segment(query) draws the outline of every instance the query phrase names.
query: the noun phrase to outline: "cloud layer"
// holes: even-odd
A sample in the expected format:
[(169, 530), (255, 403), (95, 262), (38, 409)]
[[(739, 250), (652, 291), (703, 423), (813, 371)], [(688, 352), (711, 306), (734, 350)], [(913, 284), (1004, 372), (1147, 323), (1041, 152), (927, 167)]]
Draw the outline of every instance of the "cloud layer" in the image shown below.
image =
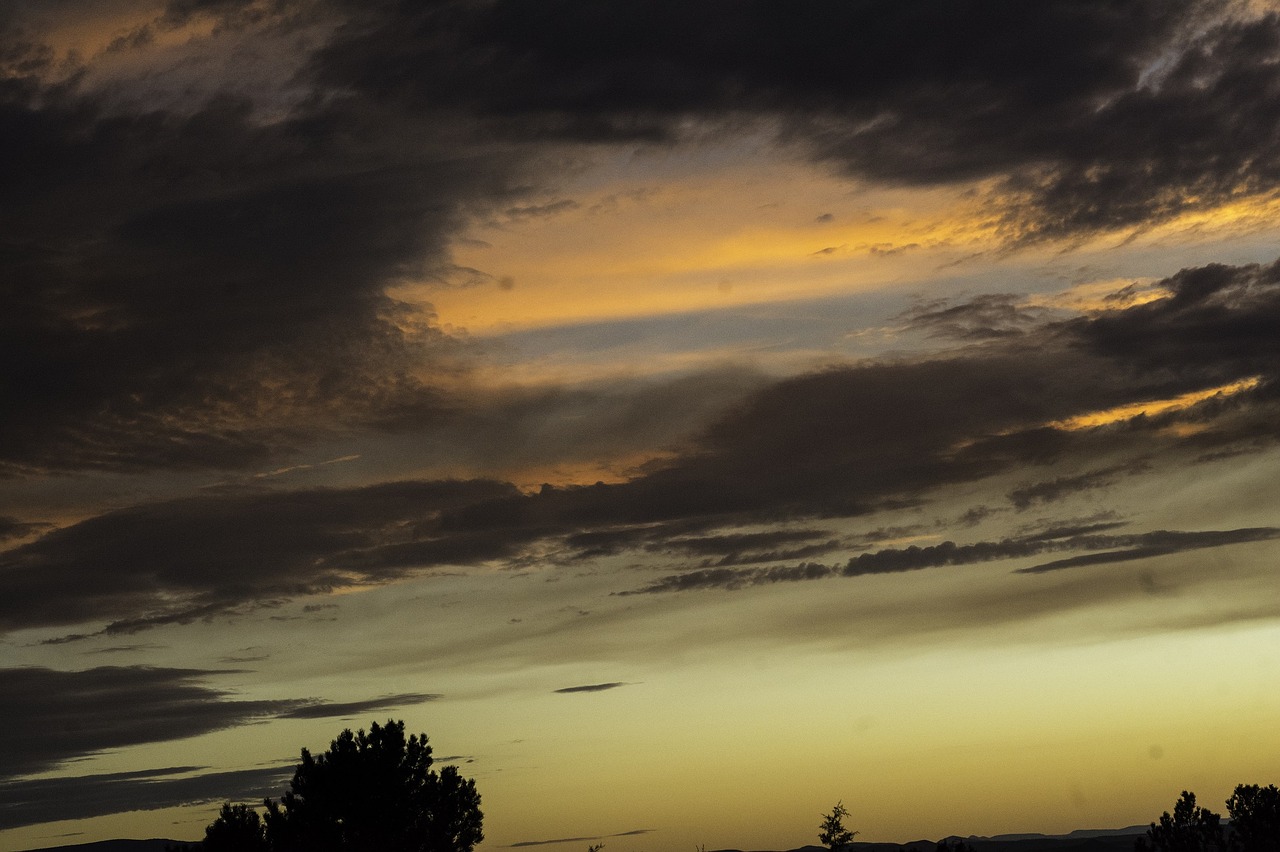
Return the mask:
[[(719, 560), (720, 571), (736, 564), (807, 560), (840, 549), (839, 541), (819, 529), (726, 533), (726, 527), (865, 515), (875, 510), (927, 502), (943, 486), (1012, 474), (1043, 475), (1008, 492), (1009, 507), (1024, 509), (1145, 474), (1154, 463), (1179, 464), (1272, 445), (1274, 438), (1280, 348), (1272, 331), (1280, 322), (1280, 265), (1186, 269), (1162, 283), (1167, 298), (1040, 326), (928, 357), (852, 365), (776, 381), (718, 419), (679, 453), (622, 483), (544, 488), (533, 494), (496, 481), (403, 482), (349, 489), (242, 490), (137, 506), (92, 517), (0, 554), (1, 622), (10, 628), (104, 621), (112, 634), (224, 615), (330, 590), (390, 582), (418, 571), (524, 558), (536, 546), (570, 560), (630, 551)], [(1222, 387), (1234, 388), (1150, 416), (1131, 407)]]
[(395, 430), (436, 426), (465, 403), (453, 393), (468, 361), (463, 343), (434, 327), (430, 314), (387, 297), (388, 287), (437, 274), (460, 227), (485, 209), (537, 209), (519, 199), (547, 179), (545, 156), (556, 145), (587, 140), (679, 140), (688, 128), (764, 122), (807, 153), (867, 180), (919, 185), (995, 179), (995, 213), (1011, 241), (1143, 226), (1194, 209), (1271, 194), (1277, 187), (1280, 17), (1250, 15), (1228, 2), (1024, 3), (996, 0), (941, 6), (932, 2), (684, 3), (648, 0), (605, 14), (591, 2), (386, 3), (170, 4), (108, 54), (145, 57), (160, 34), (200, 19), (215, 22), (215, 37), (256, 32), (279, 38), (325, 20), (287, 85), (303, 93), (279, 107), (268, 90), (197, 91), (192, 100), (148, 103), (145, 87), (131, 101), (101, 81), (76, 86), (35, 23), (11, 14), (0, 109), (4, 300), (0, 355), (11, 368), (0, 394), (0, 471), (14, 477), (47, 471), (245, 468), (353, 426)]

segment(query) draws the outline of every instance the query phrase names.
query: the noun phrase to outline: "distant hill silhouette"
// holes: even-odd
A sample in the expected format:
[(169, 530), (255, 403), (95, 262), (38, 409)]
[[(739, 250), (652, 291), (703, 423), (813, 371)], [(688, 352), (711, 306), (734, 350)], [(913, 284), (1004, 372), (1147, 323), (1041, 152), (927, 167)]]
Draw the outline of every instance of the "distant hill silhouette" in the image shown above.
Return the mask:
[(118, 839), (71, 845), (67, 845), (27, 850), (27, 852), (163, 852), (170, 847), (180, 849), (189, 846), (194, 850), (197, 845), (192, 841), (178, 841), (167, 839), (150, 839), (142, 840)]
[[(1122, 829), (1080, 830), (1064, 835), (1016, 834), (993, 837), (967, 837), (951, 836), (945, 839), (962, 840), (976, 852), (1132, 852), (1135, 838), (1145, 833), (1147, 826), (1133, 826)], [(918, 840), (902, 844), (865, 842), (855, 842), (846, 847), (851, 852), (935, 852), (938, 840)], [(809, 845), (788, 852), (830, 852), (825, 846)], [(719, 852), (742, 852), (739, 850), (719, 850)]]
[[(1127, 828), (1107, 830), (1079, 830), (1066, 835), (1013, 834), (993, 837), (964, 837), (952, 836), (945, 839), (962, 840), (976, 852), (1132, 852), (1135, 837), (1144, 833), (1147, 826), (1132, 826)], [(163, 839), (144, 840), (114, 840), (27, 850), (27, 852), (165, 852), (167, 846), (183, 847), (185, 842)], [(903, 844), (885, 843), (855, 842), (848, 847), (851, 852), (935, 852), (937, 841), (919, 840)], [(825, 846), (810, 845), (794, 849), (789, 852), (829, 852)], [(719, 852), (740, 852), (740, 850), (719, 850)]]

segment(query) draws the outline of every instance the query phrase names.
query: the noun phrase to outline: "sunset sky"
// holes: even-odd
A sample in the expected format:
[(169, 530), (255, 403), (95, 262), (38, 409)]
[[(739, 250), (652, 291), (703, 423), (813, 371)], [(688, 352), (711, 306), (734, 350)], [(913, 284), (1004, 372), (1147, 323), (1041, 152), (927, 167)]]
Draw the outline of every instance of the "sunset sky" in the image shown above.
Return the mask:
[(489, 851), (536, 844), (579, 852), (601, 837), (609, 852), (788, 849), (815, 842), (821, 815), (842, 799), (863, 841), (1131, 826), (1157, 818), (1187, 788), (1217, 811), (1236, 783), (1280, 783), (1280, 6), (1263, 0), (0, 0), (0, 852), (120, 837), (199, 838), (221, 803), (280, 795), (302, 746), (322, 751), (339, 731), (393, 718), (429, 735), (437, 758), (477, 780)]

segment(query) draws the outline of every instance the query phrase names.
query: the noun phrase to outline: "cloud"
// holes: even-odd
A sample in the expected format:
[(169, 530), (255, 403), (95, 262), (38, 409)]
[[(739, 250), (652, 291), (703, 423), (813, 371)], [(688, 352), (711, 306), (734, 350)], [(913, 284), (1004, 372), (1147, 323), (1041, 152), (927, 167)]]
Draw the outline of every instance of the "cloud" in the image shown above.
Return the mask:
[(1141, 472), (1147, 466), (1142, 461), (1128, 465), (1095, 470), (1069, 476), (1059, 477), (1046, 481), (1020, 486), (1009, 492), (1008, 499), (1018, 510), (1025, 510), (1033, 505), (1058, 501), (1072, 494), (1109, 486), (1117, 482), (1117, 474)]
[(10, 539), (21, 539), (40, 531), (48, 530), (52, 525), (45, 523), (24, 522), (11, 517), (0, 516), (0, 542)]
[(0, 220), (4, 232), (5, 310), (0, 317), (0, 357), (14, 365), (0, 394), (0, 474), (24, 475), (53, 470), (135, 471), (162, 468), (242, 468), (266, 464), (317, 437), (359, 424), (384, 428), (442, 417), (445, 395), (429, 373), (458, 371), (460, 345), (434, 327), (432, 315), (386, 296), (386, 289), (443, 261), (447, 240), (465, 218), (460, 207), (497, 197), (515, 159), (503, 152), (450, 142), (413, 114), (369, 112), (374, 107), (338, 98), (298, 107), (269, 121), (248, 97), (214, 94), (178, 109), (108, 104), (104, 95), (52, 88), (29, 76), (0, 90), (1, 185), (8, 200)]
[(945, 300), (934, 300), (917, 305), (902, 316), (907, 329), (923, 331), (930, 337), (975, 341), (1016, 336), (1043, 324), (1048, 313), (1045, 309), (1026, 306), (1018, 296), (1011, 294), (981, 294), (961, 303), (953, 304)]
[(349, 717), (369, 712), (420, 704), (436, 700), (443, 697), (439, 694), (405, 693), (361, 701), (347, 702), (319, 702), (301, 705), (281, 712), (278, 718), (309, 719), (343, 717)]
[(1096, 546), (1119, 546), (1127, 549), (1081, 555), (1020, 569), (1016, 573), (1035, 574), (1075, 567), (1117, 563), (1194, 550), (1227, 546), (1232, 544), (1272, 540), (1280, 537), (1280, 529), (1267, 527), (1219, 531), (1186, 532), (1162, 530), (1135, 536), (1097, 537)]
[[(819, 519), (856, 517), (887, 509), (925, 505), (945, 486), (1012, 476), (1043, 476), (1008, 493), (1015, 506), (1025, 507), (1105, 485), (1122, 475), (1157, 475), (1166, 467), (1275, 443), (1280, 369), (1280, 264), (1188, 268), (1159, 283), (1167, 297), (1066, 320), (1046, 320), (1029, 335), (1001, 336), (934, 354), (837, 366), (760, 385), (658, 460), (621, 481), (584, 486), (545, 486), (530, 494), (500, 481), (405, 481), (361, 488), (281, 490), (238, 489), (117, 509), (47, 533), (0, 554), (0, 627), (9, 628), (102, 622), (111, 634), (226, 616), (330, 590), (391, 582), (425, 570), (531, 558), (560, 564), (631, 551), (655, 558), (700, 560), (681, 584), (721, 585), (821, 571), (814, 559), (840, 549), (841, 542), (818, 530)], [(977, 545), (953, 545), (957, 550), (878, 551), (853, 557), (854, 571), (989, 559)], [(783, 563), (773, 575), (736, 572), (732, 565)], [(1043, 545), (1015, 537), (1001, 546), (1032, 549)], [(1200, 401), (1171, 407), (1160, 402), (1189, 394)], [(657, 409), (666, 412), (687, 394), (682, 390)]]
[(595, 684), (567, 687), (554, 690), (554, 693), (559, 694), (589, 693), (606, 691), (629, 685), (624, 682), (612, 682), (606, 683)]
[[(466, 428), (475, 400), (456, 391), (471, 359), (467, 343), (436, 328), (428, 310), (391, 299), (390, 287), (447, 268), (449, 241), (476, 215), (546, 216), (577, 203), (547, 192), (538, 158), (548, 145), (583, 139), (674, 139), (683, 127), (740, 126), (742, 117), (780, 128), (783, 138), (863, 179), (924, 184), (993, 177), (1011, 241), (1129, 227), (1277, 188), (1277, 15), (1245, 16), (1226, 2), (1146, 0), (1117, 6), (987, 0), (959, 9), (925, 0), (786, 4), (643, 0), (604, 16), (589, 0), (434, 4), (228, 3), (173, 2), (149, 27), (182, 27), (198, 16), (216, 22), (216, 32), (290, 33), (310, 16), (328, 23), (297, 43), (299, 74), (285, 75), (302, 94), (277, 104), (269, 86), (198, 90), (180, 103), (156, 102), (138, 81), (53, 82), (53, 50), (17, 18), (1, 105), (5, 310), (0, 316), (0, 358), (12, 366), (0, 397), (0, 475), (29, 476), (51, 471), (280, 468), (283, 455), (353, 427), (387, 430)], [(1027, 310), (992, 296), (919, 314), (914, 321), (967, 340), (1001, 337), (1029, 328)]]
[(702, 569), (670, 575), (639, 589), (615, 593), (621, 596), (688, 591), (712, 588), (735, 590), (750, 586), (767, 585), (780, 582), (792, 582), (822, 579), (838, 575), (841, 569), (825, 564), (807, 562), (792, 566), (773, 566), (765, 568), (745, 569), (716, 568)]
[(441, 562), (472, 562), (511, 554), (513, 543), (466, 533), (436, 539), (414, 528), (445, 509), (517, 492), (510, 486), (487, 481), (394, 483), (351, 489), (321, 489), (289, 492), (241, 491), (150, 504), (107, 513), (50, 534), (0, 555), (0, 588), (4, 589), (0, 626), (8, 628), (108, 620), (107, 633), (129, 633), (161, 624), (184, 623), (311, 593), (394, 579), (410, 568)]
[(1105, 550), (1014, 570), (1019, 574), (1037, 574), (1073, 567), (1116, 563), (1195, 550), (1280, 538), (1280, 528), (1251, 528), (1215, 531), (1159, 531), (1127, 535), (1103, 535), (1092, 530), (1110, 528), (1109, 523), (1081, 529), (1067, 528), (1020, 537), (963, 544), (947, 541), (934, 545), (887, 548), (853, 557), (842, 567), (814, 563), (739, 570), (723, 568), (697, 570), (669, 575), (638, 589), (617, 593), (623, 595), (667, 593), (709, 589), (732, 590), (775, 583), (899, 573), (949, 566), (960, 566), (1034, 556), (1046, 552), (1080, 550)]
[(39, 667), (0, 669), (0, 717), (6, 721), (0, 732), (0, 750), (6, 755), (0, 780), (51, 770), (68, 761), (114, 748), (175, 740), (229, 728), (285, 712), (299, 705), (297, 701), (235, 700), (224, 691), (203, 685), (202, 681), (221, 673), (207, 670), (130, 666), (93, 668), (81, 671), (60, 671)]
[(516, 220), (530, 218), (542, 218), (551, 217), (566, 212), (578, 209), (581, 205), (573, 199), (562, 199), (541, 204), (524, 205), (509, 208), (503, 212), (508, 219)]
[(857, 4), (820, 0), (801, 7), (771, 2), (682, 4), (671, 0), (643, 0), (606, 15), (588, 0), (529, 4), (504, 0), (422, 7), (392, 4), (366, 16), (366, 26), (343, 32), (311, 64), (319, 85), (354, 89), (374, 101), (421, 109), (444, 104), (477, 116), (496, 132), (523, 140), (675, 140), (686, 127), (751, 118), (780, 125), (783, 138), (861, 178), (918, 185), (997, 177), (1005, 232), (1014, 241), (1135, 227), (1246, 195), (1272, 192), (1280, 175), (1280, 152), (1275, 143), (1279, 71), (1272, 60), (1280, 35), (1280, 15), (1251, 15), (1227, 0), (1143, 0), (1118, 6), (1053, 0), (1030, 7), (1010, 0), (988, 0), (959, 7), (919, 0), (881, 0)]
[(599, 835), (565, 838), (551, 840), (525, 841), (514, 843), (504, 848), (519, 848), (567, 843), (576, 843), (609, 838), (637, 836), (654, 832), (657, 829), (638, 829), (629, 831), (606, 835)]
[[(180, 767), (93, 775), (0, 782), (0, 830), (61, 820), (80, 819), (117, 813), (223, 801), (259, 802), (266, 797), (278, 797), (287, 786), (294, 767), (277, 766), (235, 771), (201, 772), (205, 767)], [(169, 776), (190, 774), (182, 779)]]

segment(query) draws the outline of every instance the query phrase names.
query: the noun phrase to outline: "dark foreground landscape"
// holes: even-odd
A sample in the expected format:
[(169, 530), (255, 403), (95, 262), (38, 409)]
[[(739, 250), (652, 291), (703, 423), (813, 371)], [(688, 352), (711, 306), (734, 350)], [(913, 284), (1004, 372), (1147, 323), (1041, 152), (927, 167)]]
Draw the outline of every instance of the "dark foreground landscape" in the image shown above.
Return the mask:
[[(952, 840), (961, 839), (976, 852), (1132, 852), (1136, 838), (1145, 832), (1146, 826), (1133, 826), (1124, 829), (1108, 830), (1083, 830), (1064, 835), (1044, 835), (1030, 834), (1004, 835), (988, 838), (984, 837), (946, 838)], [(199, 844), (161, 839), (142, 840), (114, 840), (75, 845), (44, 847), (28, 852), (165, 852), (168, 848), (197, 850)], [(938, 841), (918, 840), (902, 844), (858, 842), (849, 845), (850, 852), (934, 852)], [(825, 846), (807, 845), (790, 852), (828, 852)], [(740, 852), (740, 850), (723, 850), (720, 852)]]

